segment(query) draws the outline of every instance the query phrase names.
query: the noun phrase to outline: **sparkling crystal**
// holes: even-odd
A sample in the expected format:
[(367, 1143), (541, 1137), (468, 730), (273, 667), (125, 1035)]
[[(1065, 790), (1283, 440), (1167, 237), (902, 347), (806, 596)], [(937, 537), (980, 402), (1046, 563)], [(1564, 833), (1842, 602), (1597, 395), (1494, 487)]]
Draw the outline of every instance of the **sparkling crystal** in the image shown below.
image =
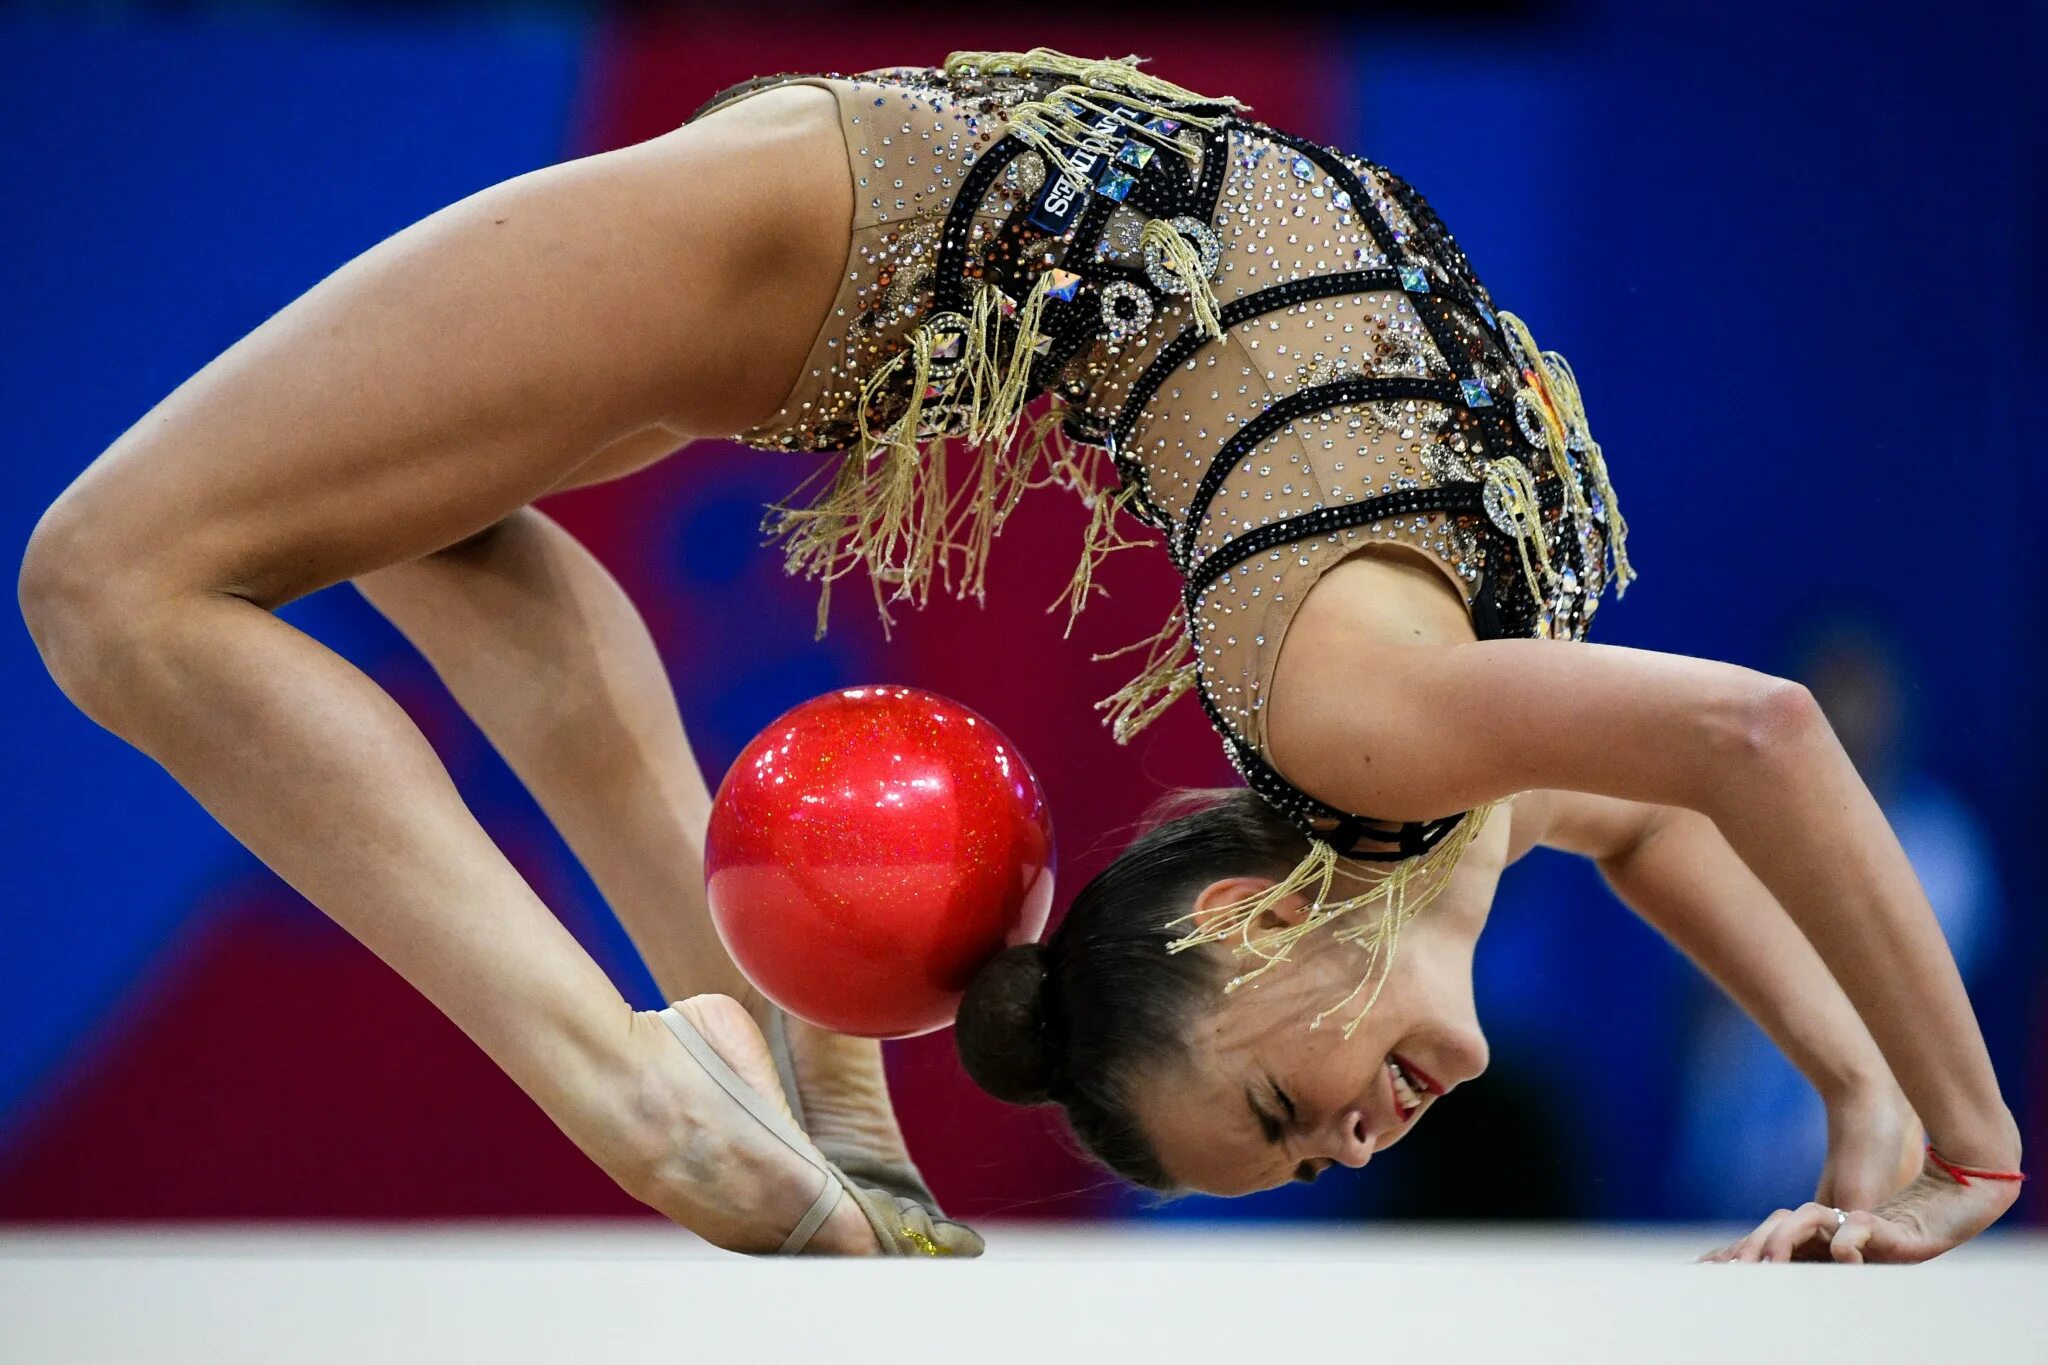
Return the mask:
[(1476, 378), (1460, 379), (1460, 386), (1466, 406), (1472, 408), (1492, 406), (1492, 401), (1484, 381)]
[(1134, 140), (1127, 140), (1120, 146), (1115, 159), (1122, 164), (1141, 169), (1147, 165), (1154, 155), (1156, 150), (1152, 145)]
[(1135, 184), (1134, 178), (1125, 171), (1112, 164), (1097, 183), (1096, 190), (1098, 194), (1119, 202), (1125, 199)]
[(1510, 536), (1519, 537), (1521, 531), (1514, 513), (1513, 494), (1508, 486), (1498, 481), (1490, 480), (1484, 485), (1482, 493), (1482, 505), (1486, 515), (1495, 528)]
[(1521, 388), (1516, 391), (1514, 404), (1517, 423), (1522, 433), (1531, 445), (1541, 449), (1547, 447), (1549, 439), (1541, 401), (1531, 389)]
[(1063, 269), (1055, 268), (1050, 272), (1051, 282), (1047, 292), (1049, 297), (1070, 302), (1075, 296), (1083, 278), (1079, 273)]
[(1314, 165), (1307, 158), (1296, 156), (1291, 165), (1291, 170), (1298, 179), (1307, 180), (1312, 178), (1314, 173)]
[(1415, 265), (1402, 265), (1399, 271), (1402, 288), (1407, 292), (1420, 294), (1429, 292), (1429, 280), (1426, 272), (1422, 267)]

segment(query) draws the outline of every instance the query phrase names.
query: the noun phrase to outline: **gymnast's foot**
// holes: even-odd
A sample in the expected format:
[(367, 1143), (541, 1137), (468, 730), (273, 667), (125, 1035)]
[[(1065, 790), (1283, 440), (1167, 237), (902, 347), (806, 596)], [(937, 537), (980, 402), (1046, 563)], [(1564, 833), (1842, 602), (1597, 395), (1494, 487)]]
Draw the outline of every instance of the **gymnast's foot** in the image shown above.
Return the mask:
[[(672, 1139), (657, 1160), (648, 1202), (721, 1248), (744, 1252), (775, 1252), (807, 1216), (829, 1176), (734, 1099), (682, 1045), (656, 1012), (635, 1015), (651, 1065), (643, 1101)], [(756, 1095), (793, 1139), (818, 1156), (790, 1118), (766, 1041), (744, 1008), (728, 996), (699, 995), (673, 1006)], [(868, 1221), (852, 1199), (840, 1199), (802, 1249), (823, 1254), (875, 1254), (878, 1248)]]
[(937, 1212), (937, 1204), (910, 1157), (891, 1102), (880, 1043), (818, 1028), (785, 1014), (783, 1022), (804, 1127), (822, 1152), (855, 1179), (916, 1201)]

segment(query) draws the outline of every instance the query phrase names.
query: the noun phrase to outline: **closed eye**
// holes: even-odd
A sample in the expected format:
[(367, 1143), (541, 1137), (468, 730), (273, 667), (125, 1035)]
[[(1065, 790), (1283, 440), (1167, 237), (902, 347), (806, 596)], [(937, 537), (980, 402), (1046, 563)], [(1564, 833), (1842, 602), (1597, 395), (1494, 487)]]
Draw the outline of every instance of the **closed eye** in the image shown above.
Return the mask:
[(1247, 1107), (1254, 1117), (1266, 1142), (1270, 1145), (1279, 1145), (1283, 1131), (1281, 1121), (1260, 1106), (1248, 1088), (1245, 1093)]

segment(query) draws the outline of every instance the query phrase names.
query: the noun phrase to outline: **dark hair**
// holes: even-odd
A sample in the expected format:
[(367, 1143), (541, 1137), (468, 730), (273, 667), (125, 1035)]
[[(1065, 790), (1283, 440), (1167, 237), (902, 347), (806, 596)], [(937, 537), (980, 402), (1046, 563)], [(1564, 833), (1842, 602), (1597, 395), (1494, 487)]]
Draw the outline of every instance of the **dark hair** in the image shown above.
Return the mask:
[(1066, 915), (1044, 943), (1010, 947), (982, 966), (957, 1010), (955, 1041), (963, 1066), (979, 1087), (999, 1099), (1018, 1105), (1060, 1103), (1075, 1134), (1104, 1166), (1137, 1185), (1165, 1191), (1172, 1184), (1131, 1108), (1130, 1089), (1147, 1069), (1185, 1053), (1188, 1027), (1199, 1006), (1220, 991), (1222, 961), (1213, 949), (1168, 953), (1193, 894), (1215, 879), (1236, 875), (1284, 875), (1306, 851), (1306, 840), (1282, 815), (1246, 788), (1175, 791), (1154, 806), (1140, 837), (1079, 892)]

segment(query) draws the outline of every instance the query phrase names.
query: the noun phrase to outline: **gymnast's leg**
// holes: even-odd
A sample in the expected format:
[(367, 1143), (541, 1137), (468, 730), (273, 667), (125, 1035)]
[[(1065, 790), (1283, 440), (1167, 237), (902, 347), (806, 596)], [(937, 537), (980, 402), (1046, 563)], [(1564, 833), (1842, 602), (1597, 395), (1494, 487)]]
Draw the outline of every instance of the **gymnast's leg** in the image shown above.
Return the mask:
[[(530, 507), (453, 547), (359, 578), (356, 586), (414, 643), (547, 812), (628, 932), (667, 1000), (720, 994), (741, 1002), (764, 1032), (773, 1009), (732, 962), (710, 921), (701, 867), (711, 794), (689, 744), (661, 658), (633, 602), (603, 565), (557, 523)], [(891, 1106), (879, 1045), (786, 1021), (805, 1128), (827, 1156), (852, 1169), (913, 1170)], [(772, 1099), (781, 1087), (759, 1036), (731, 1017), (699, 1026), (716, 1030), (719, 1049), (742, 1075)], [(564, 482), (572, 488), (630, 472), (667, 454), (674, 443), (658, 430), (606, 452)], [(713, 641), (688, 660), (695, 668), (721, 666)]]
[[(24, 558), (20, 590), (25, 618), (55, 679), (86, 712), (158, 760), (265, 862), (424, 992), (624, 1187), (722, 1246), (773, 1247), (811, 1199), (804, 1167), (745, 1125), (667, 1037), (632, 1010), (489, 841), (406, 716), (360, 672), (271, 613), (278, 604), (467, 538), (518, 510), (598, 451), (654, 425), (688, 436), (741, 428), (775, 409), (837, 284), (849, 195), (835, 111), (822, 91), (753, 100), (753, 119), (711, 120), (633, 147), (534, 172), (472, 195), (365, 252), (237, 343), (125, 431), (43, 518)], [(818, 1240), (848, 1250), (869, 1236), (857, 1213), (842, 1206)]]

